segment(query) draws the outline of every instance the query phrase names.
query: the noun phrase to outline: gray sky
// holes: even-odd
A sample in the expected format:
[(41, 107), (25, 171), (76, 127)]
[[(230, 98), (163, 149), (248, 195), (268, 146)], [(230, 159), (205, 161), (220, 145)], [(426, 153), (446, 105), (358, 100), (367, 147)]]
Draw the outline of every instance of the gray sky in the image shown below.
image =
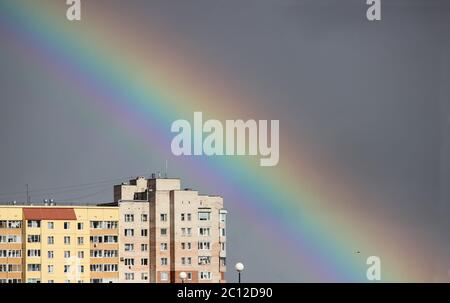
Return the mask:
[[(389, 198), (379, 207), (387, 209), (392, 216), (400, 215), (415, 229), (424, 231), (448, 247), (450, 243), (446, 234), (450, 227), (449, 191), (450, 173), (450, 46), (449, 42), (450, 18), (450, 2), (442, 0), (383, 0), (383, 20), (375, 24), (365, 21), (365, 1), (288, 0), (278, 1), (204, 1), (165, 1), (130, 1), (138, 7), (149, 7), (152, 17), (156, 16), (211, 60), (217, 61), (224, 70), (237, 77), (242, 88), (265, 96), (256, 106), (267, 107), (287, 125), (312, 138), (343, 174), (351, 175), (356, 184), (368, 192), (381, 193)], [(151, 172), (160, 169), (163, 159), (149, 159), (145, 151), (139, 152), (137, 142), (117, 141), (110, 129), (112, 124), (106, 116), (95, 116), (80, 105), (76, 95), (66, 92), (53, 77), (42, 76), (42, 68), (17, 50), (0, 34), (0, 147), (0, 201), (25, 200), (24, 195), (8, 195), (4, 193), (22, 192), (28, 182), (32, 189), (51, 188), (111, 179)], [(229, 242), (234, 246), (229, 265), (244, 255), (249, 266), (247, 281), (299, 281), (298, 273), (286, 263), (266, 267), (264, 261), (273, 256), (239, 237), (239, 230), (247, 225), (235, 218), (229, 224)], [(61, 201), (92, 195), (76, 201), (108, 201), (112, 199), (111, 181), (88, 189), (67, 191), (59, 194), (33, 194), (33, 199), (39, 201), (50, 196)], [(429, 261), (444, 276), (450, 268), (450, 257), (436, 265)], [(205, 188), (201, 192), (210, 192), (216, 189)], [(197, 185), (184, 181), (185, 187)], [(442, 255), (450, 255), (448, 249)]]

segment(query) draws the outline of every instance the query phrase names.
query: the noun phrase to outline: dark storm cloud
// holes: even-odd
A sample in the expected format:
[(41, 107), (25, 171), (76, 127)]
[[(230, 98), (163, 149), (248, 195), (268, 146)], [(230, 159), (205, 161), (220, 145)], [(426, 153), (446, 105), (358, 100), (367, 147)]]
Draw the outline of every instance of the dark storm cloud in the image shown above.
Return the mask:
[[(450, 241), (444, 234), (449, 227), (450, 141), (450, 47), (448, 33), (450, 29), (449, 1), (430, 0), (402, 1), (383, 1), (383, 20), (375, 24), (365, 21), (365, 1), (292, 1), (165, 1), (133, 1), (133, 8), (149, 8), (150, 15), (159, 18), (209, 58), (216, 61), (236, 77), (243, 88), (267, 96), (253, 105), (271, 108), (274, 115), (282, 118), (285, 123), (314, 138), (315, 142), (343, 173), (352, 177), (358, 185), (374, 193), (382, 193), (388, 198), (379, 205), (407, 219), (413, 229), (427, 230), (432, 238), (439, 237), (444, 248)], [(67, 88), (58, 86), (54, 79), (37, 76), (40, 69), (0, 36), (0, 140), (1, 144), (0, 173), (0, 193), (22, 191), (28, 182), (32, 188), (46, 188), (115, 178), (160, 169), (162, 159), (149, 159), (145, 152), (128, 153), (141, 147), (137, 142), (116, 142), (108, 117), (93, 115), (79, 104), (79, 96), (67, 92)], [(261, 248), (269, 244), (251, 245), (239, 237), (239, 230), (248, 227), (236, 218), (230, 218), (228, 238), (233, 248), (228, 262), (232, 265), (244, 255), (248, 269), (246, 281), (271, 281), (274, 277), (281, 281), (303, 280), (287, 261), (267, 265), (265, 261), (274, 257)], [(448, 249), (434, 266), (445, 276), (450, 266), (450, 260), (446, 260)], [(111, 200), (112, 192), (104, 192), (83, 201)], [(4, 196), (4, 199), (25, 199), (23, 195)], [(64, 193), (54, 198), (67, 198)], [(86, 193), (70, 193), (74, 197)], [(126, 5), (122, 0), (114, 5)], [(231, 268), (229, 279), (234, 278)]]

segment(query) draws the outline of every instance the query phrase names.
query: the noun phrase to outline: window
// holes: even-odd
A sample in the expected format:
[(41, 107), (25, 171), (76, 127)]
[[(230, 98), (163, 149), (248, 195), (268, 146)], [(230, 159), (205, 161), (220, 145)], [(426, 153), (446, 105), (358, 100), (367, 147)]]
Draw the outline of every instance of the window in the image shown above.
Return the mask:
[(77, 255), (78, 257), (78, 259), (84, 259), (84, 251), (78, 251)]
[(192, 280), (192, 272), (187, 272), (187, 280)]
[(70, 222), (64, 222), (64, 229), (66, 230), (70, 229)]
[(90, 242), (93, 243), (103, 243), (103, 237), (101, 236), (91, 236), (90, 238)]
[(226, 213), (220, 213), (220, 222), (225, 223), (226, 223)]
[(64, 236), (64, 243), (65, 245), (69, 245), (70, 243), (70, 237), (68, 236)]
[(161, 243), (160, 246), (160, 250), (163, 251), (167, 251), (168, 247), (168, 244), (166, 243)]
[[(0, 250), (0, 258), (20, 258), (22, 255), (22, 251), (20, 250), (8, 250), (4, 249), (6, 250)], [(40, 254), (40, 251), (39, 252)]]
[(142, 214), (141, 217), (141, 222), (147, 222), (148, 220), (148, 215), (146, 214)]
[(83, 265), (79, 265), (78, 268), (78, 272), (80, 273), (84, 273), (84, 266)]
[(13, 235), (0, 235), (0, 243), (20, 243), (21, 241), (21, 236)]
[(101, 250), (91, 250), (90, 253), (91, 258), (101, 258), (103, 255), (103, 251)]
[(39, 220), (29, 220), (28, 223), (27, 227), (28, 226), (30, 228), (40, 228), (40, 225), (41, 221)]
[(48, 273), (54, 273), (54, 265), (48, 265)]
[(103, 225), (101, 221), (90, 221), (90, 228), (93, 229), (102, 229), (103, 227)]
[(192, 258), (190, 257), (182, 257), (181, 260), (181, 264), (184, 265), (191, 265), (192, 263)]
[(105, 228), (108, 229), (117, 229), (118, 227), (118, 221), (105, 221), (104, 224), (105, 224)]
[(70, 258), (70, 251), (64, 251), (64, 258)]
[(198, 249), (201, 250), (210, 250), (210, 242), (199, 242), (198, 245)]
[(117, 243), (118, 241), (118, 237), (116, 236), (104, 236), (104, 243)]
[(199, 212), (198, 215), (198, 220), (201, 221), (210, 221), (211, 217), (211, 213), (209, 212)]
[(141, 265), (143, 266), (147, 266), (148, 264), (148, 259), (146, 258), (142, 258), (141, 261)]
[(29, 278), (28, 280), (27, 278), (27, 283), (40, 283), (40, 279), (36, 278)]
[(79, 230), (83, 230), (84, 228), (84, 224), (80, 222), (78, 222), (77, 225), (77, 229)]
[(148, 273), (141, 273), (141, 279), (144, 280), (148, 280)]
[(40, 271), (41, 269), (41, 265), (39, 264), (28, 264), (27, 269), (27, 271), (33, 272)]
[(161, 265), (163, 266), (168, 265), (168, 258), (163, 257), (162, 259), (161, 257)]
[(21, 225), (21, 221), (13, 220), (8, 221), (6, 220), (0, 220), (0, 229), (7, 229), (5, 228), (12, 229), (21, 228), (22, 224)]
[(130, 258), (125, 258), (124, 262), (126, 266), (134, 266), (134, 259)]
[(185, 213), (182, 213), (181, 216), (181, 221), (185, 221)]
[(144, 252), (148, 251), (148, 244), (141, 244), (141, 251)]
[(167, 281), (169, 277), (168, 273), (166, 272), (160, 272), (160, 280), (163, 281)]
[(167, 229), (165, 228), (161, 228), (160, 232), (161, 234), (161, 236), (166, 236), (167, 234)]
[(8, 264), (0, 264), (0, 272), (20, 272), (22, 270), (21, 265)]
[(105, 264), (103, 267), (103, 271), (106, 272), (117, 272), (118, 270), (118, 265), (116, 264)]
[(48, 283), (49, 284), (53, 284), (54, 282), (54, 280), (48, 280), (47, 284)]
[(134, 245), (132, 244), (125, 244), (125, 248), (124, 246), (125, 251), (130, 251), (128, 252), (134, 251)]
[(104, 269), (103, 268), (102, 264), (91, 264), (90, 267), (90, 271), (95, 272), (100, 272)]
[(134, 280), (134, 273), (125, 273), (125, 280)]
[(209, 256), (199, 256), (198, 259), (198, 264), (201, 265), (206, 265), (211, 264), (211, 257)]
[(181, 245), (181, 249), (184, 250), (191, 250), (191, 242), (182, 242)]
[(181, 228), (181, 232), (183, 236), (191, 236), (192, 234), (192, 228)]
[(148, 235), (148, 230), (146, 229), (142, 229), (141, 232), (141, 236), (143, 237), (147, 237)]
[(225, 257), (221, 257), (220, 256), (219, 261), (221, 267), (225, 267), (226, 265), (226, 259)]
[(13, 221), (8, 221), (8, 228), (13, 229), (20, 228), (22, 227), (22, 223), (21, 221), (11, 220)]
[(48, 259), (53, 259), (54, 257), (54, 252), (52, 251), (48, 251)]
[(220, 236), (225, 237), (226, 236), (226, 232), (225, 228), (220, 228)]
[(30, 257), (40, 257), (41, 255), (41, 251), (37, 249), (31, 249), (33, 250), (28, 250), (27, 252), (27, 256)]
[(50, 244), (48, 245), (54, 244), (54, 237), (53, 236), (49, 236), (48, 239), (47, 243)]
[(125, 222), (134, 222), (134, 215), (132, 214), (125, 214)]
[(210, 228), (201, 227), (200, 229), (199, 227), (199, 236), (210, 236)]
[(211, 280), (212, 274), (211, 276), (211, 272), (203, 271), (204, 272), (200, 272), (200, 280)]
[(39, 243), (40, 241), (40, 235), (28, 235), (28, 243)]
[(220, 244), (221, 248), (221, 251), (226, 251), (226, 243), (225, 242), (221, 242)]
[(48, 229), (54, 229), (54, 222), (48, 222)]
[(191, 221), (191, 213), (188, 213), (187, 216), (187, 221)]
[(78, 245), (83, 245), (84, 243), (84, 237), (78, 237), (77, 240)]
[(64, 265), (64, 273), (66, 273), (70, 272), (70, 265)]
[(104, 250), (104, 256), (105, 258), (109, 258), (118, 257), (118, 251), (116, 250)]
[(134, 229), (125, 229), (124, 234), (125, 232), (125, 236), (134, 236)]
[(163, 213), (161, 214), (160, 215), (160, 221), (165, 222), (167, 221), (167, 214)]

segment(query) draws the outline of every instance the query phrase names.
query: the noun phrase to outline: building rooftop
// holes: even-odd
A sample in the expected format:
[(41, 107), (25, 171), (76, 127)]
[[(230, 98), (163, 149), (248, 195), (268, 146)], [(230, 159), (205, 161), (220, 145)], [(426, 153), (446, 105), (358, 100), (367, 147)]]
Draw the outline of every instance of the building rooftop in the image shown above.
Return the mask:
[(11, 202), (0, 202), (0, 207), (12, 207), (33, 208), (50, 208), (54, 209), (63, 208), (75, 208), (82, 207), (93, 208), (101, 206), (114, 206), (112, 205), (107, 205), (113, 203), (80, 203), (60, 204), (46, 205), (42, 203), (37, 204), (35, 203), (29, 204), (31, 203), (20, 203), (18, 202), (14, 204)]

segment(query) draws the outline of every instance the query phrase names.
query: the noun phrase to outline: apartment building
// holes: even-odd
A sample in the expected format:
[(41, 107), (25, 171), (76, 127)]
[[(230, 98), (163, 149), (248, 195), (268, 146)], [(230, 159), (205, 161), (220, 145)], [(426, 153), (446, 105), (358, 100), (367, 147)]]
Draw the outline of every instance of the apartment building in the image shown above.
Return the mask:
[(0, 207), (0, 282), (18, 283), (22, 282), (31, 283), (98, 283), (119, 282), (118, 272), (119, 256), (118, 221), (119, 209), (114, 207), (78, 206), (43, 206), (21, 206), (9, 205)]
[(128, 283), (180, 283), (180, 272), (186, 272), (185, 283), (207, 282), (216, 283), (225, 282), (226, 260), (226, 212), (223, 208), (223, 199), (219, 196), (208, 196), (191, 189), (181, 189), (180, 179), (150, 178), (139, 177), (126, 183), (114, 186), (114, 202), (89, 206), (58, 206), (45, 204), (40, 206), (22, 205), (0, 205), (0, 283), (111, 283), (115, 282)]
[(140, 177), (127, 183), (114, 186), (114, 195), (115, 203), (109, 205), (119, 206), (121, 233), (120, 249), (120, 282), (138, 282), (173, 283), (181, 282), (179, 275), (181, 271), (187, 273), (186, 283), (207, 282), (219, 283), (225, 281), (224, 275), (226, 270), (226, 212), (223, 208), (223, 198), (218, 196), (207, 196), (190, 189), (181, 189), (181, 183), (179, 179), (156, 178), (147, 179)]
[(23, 230), (23, 214), (21, 208), (9, 207), (1, 207), (0, 210), (0, 283), (20, 283), (24, 281), (22, 258), (24, 256), (22, 247), (24, 235)]
[(149, 258), (149, 248), (150, 244), (149, 231), (149, 206), (148, 202), (136, 201), (124, 201), (119, 203), (120, 223), (120, 266), (120, 282), (127, 283), (148, 283), (150, 275)]

